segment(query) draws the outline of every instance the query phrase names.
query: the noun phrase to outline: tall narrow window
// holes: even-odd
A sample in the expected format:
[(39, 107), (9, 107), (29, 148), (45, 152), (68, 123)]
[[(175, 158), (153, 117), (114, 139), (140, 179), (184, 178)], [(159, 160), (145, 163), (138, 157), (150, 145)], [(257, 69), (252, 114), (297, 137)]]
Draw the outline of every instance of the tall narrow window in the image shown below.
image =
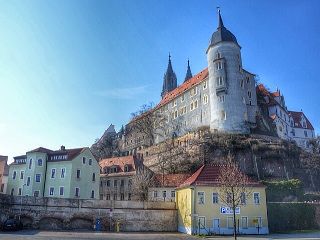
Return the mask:
[(20, 171), (20, 179), (24, 179), (24, 171)]
[(92, 165), (92, 159), (89, 159), (89, 165)]
[(241, 217), (241, 224), (242, 228), (246, 229), (247, 227), (248, 229), (248, 217)]
[(25, 185), (30, 186), (30, 184), (31, 178), (29, 177), (27, 177), (27, 184)]
[(42, 166), (42, 159), (38, 159), (38, 166)]
[(50, 187), (49, 190), (49, 195), (52, 196), (54, 195), (54, 187)]
[(65, 178), (65, 176), (66, 168), (61, 168), (61, 176), (59, 177), (64, 178)]
[(254, 200), (254, 204), (258, 205), (259, 203), (260, 205), (260, 193), (256, 192), (254, 193), (253, 194)]
[(95, 193), (93, 189), (91, 192), (91, 198), (93, 199), (95, 196), (94, 197)]
[(218, 204), (218, 193), (213, 193), (212, 196), (212, 203), (214, 204)]
[(60, 187), (59, 190), (59, 195), (62, 196), (64, 195), (64, 187)]
[(246, 195), (243, 191), (240, 196), (240, 203), (244, 205), (246, 204)]
[(41, 182), (41, 174), (36, 174), (35, 177), (35, 181), (37, 182)]
[(16, 174), (17, 174), (15, 170), (13, 173), (13, 174), (12, 178), (15, 179), (16, 179)]
[(81, 175), (81, 173), (80, 169), (77, 169), (77, 179), (79, 179)]
[(198, 204), (203, 205), (205, 201), (204, 194), (204, 192), (199, 192), (197, 193), (198, 197), (198, 202), (197, 200)]
[(55, 179), (56, 169), (51, 169), (51, 176), (52, 180), (54, 177)]
[(32, 165), (32, 159), (30, 159), (29, 162), (29, 169), (31, 169)]
[(96, 176), (94, 172), (92, 175), (92, 181), (95, 181), (96, 179), (96, 177), (94, 176)]
[(79, 197), (80, 195), (80, 189), (81, 188), (77, 187), (75, 189), (75, 197)]

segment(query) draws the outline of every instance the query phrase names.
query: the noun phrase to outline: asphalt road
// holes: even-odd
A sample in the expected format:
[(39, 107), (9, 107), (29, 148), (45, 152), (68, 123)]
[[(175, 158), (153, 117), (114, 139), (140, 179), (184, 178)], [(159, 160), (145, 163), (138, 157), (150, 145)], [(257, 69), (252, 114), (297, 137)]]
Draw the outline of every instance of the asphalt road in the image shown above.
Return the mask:
[[(221, 240), (228, 239), (234, 239), (230, 236), (224, 236), (226, 237), (219, 236), (204, 238), (199, 238), (194, 236), (190, 236), (185, 234), (175, 233), (126, 233), (86, 232), (64, 232), (60, 231), (56, 232), (50, 231), (22, 230), (24, 231), (12, 232), (0, 232), (0, 239), (21, 240), (66, 240), (95, 239), (100, 240), (104, 239), (113, 240), (126, 240), (124, 239), (133, 240), (184, 240), (207, 239)], [(280, 234), (276, 234), (264, 236), (244, 236), (237, 238), (240, 240), (251, 240), (255, 239), (266, 240), (286, 239), (293, 240), (316, 240), (320, 239), (320, 232), (312, 232), (314, 233)]]

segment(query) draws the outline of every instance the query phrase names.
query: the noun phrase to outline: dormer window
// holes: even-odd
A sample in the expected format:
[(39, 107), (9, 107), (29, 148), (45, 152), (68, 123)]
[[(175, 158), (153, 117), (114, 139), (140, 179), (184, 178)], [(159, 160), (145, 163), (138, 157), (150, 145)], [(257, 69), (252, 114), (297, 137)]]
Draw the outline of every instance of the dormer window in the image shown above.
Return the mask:
[(129, 172), (129, 166), (127, 165), (124, 166), (124, 171), (127, 172)]

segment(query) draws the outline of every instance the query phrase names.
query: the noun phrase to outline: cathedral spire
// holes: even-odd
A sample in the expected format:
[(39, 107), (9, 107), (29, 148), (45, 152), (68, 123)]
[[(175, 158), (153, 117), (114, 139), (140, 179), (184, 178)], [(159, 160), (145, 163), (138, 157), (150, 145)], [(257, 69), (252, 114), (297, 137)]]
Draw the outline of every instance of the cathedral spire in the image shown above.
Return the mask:
[(174, 73), (171, 60), (171, 56), (169, 52), (169, 58), (167, 70), (164, 76), (163, 85), (162, 93), (161, 94), (162, 98), (164, 97), (166, 93), (171, 91), (177, 87), (177, 80), (175, 72)]
[(192, 79), (192, 74), (189, 62), (189, 58), (188, 60), (188, 64), (187, 71), (184, 82), (188, 81), (191, 77)]

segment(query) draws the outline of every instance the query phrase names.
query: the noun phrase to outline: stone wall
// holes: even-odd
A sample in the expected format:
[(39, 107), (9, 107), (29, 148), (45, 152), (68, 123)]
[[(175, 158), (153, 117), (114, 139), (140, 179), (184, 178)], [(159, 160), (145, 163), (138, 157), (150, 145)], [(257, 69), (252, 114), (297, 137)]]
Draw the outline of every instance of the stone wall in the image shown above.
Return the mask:
[(17, 197), (0, 194), (0, 221), (4, 222), (7, 218), (21, 215), (22, 221), (27, 228), (55, 230), (66, 229), (93, 229), (96, 219), (100, 219), (102, 223), (102, 230), (111, 231), (115, 229), (116, 222), (120, 222), (120, 231), (177, 231), (177, 211), (174, 202), (148, 202), (126, 201), (85, 200), (71, 199), (45, 198), (23, 197)]

